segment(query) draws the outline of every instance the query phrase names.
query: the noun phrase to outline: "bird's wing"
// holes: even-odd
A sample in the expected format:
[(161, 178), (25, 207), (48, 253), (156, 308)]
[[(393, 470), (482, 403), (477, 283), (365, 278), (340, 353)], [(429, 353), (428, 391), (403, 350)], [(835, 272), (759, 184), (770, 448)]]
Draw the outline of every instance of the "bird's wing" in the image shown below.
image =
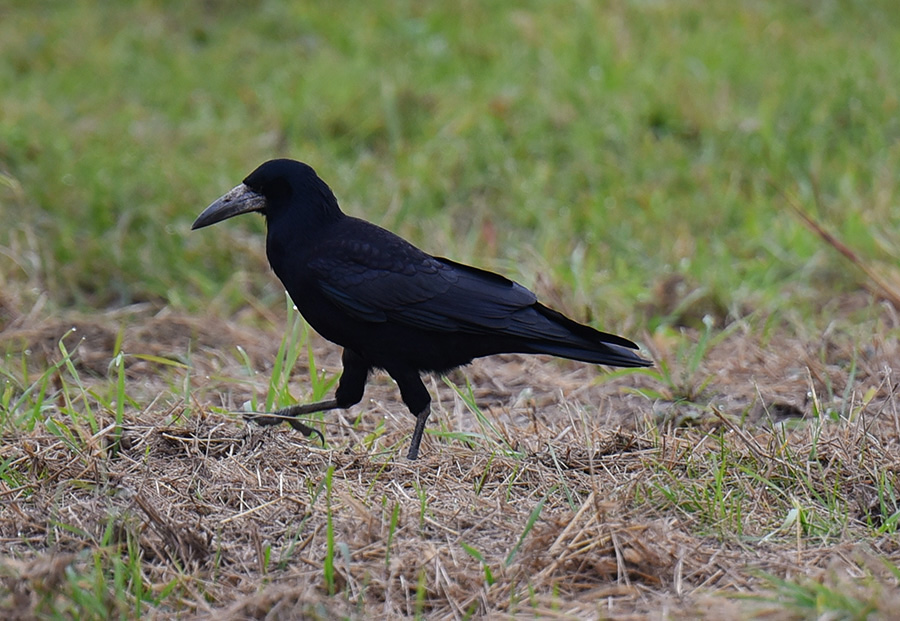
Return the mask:
[(346, 313), (360, 320), (371, 322), (394, 322), (426, 330), (484, 334), (500, 331), (521, 336), (533, 336), (532, 331), (548, 327), (530, 323), (542, 323), (537, 316), (530, 321), (519, 312), (534, 305), (537, 299), (531, 291), (499, 275), (428, 255), (403, 242), (388, 245), (357, 240), (335, 240), (328, 253), (319, 255), (308, 264), (323, 294)]

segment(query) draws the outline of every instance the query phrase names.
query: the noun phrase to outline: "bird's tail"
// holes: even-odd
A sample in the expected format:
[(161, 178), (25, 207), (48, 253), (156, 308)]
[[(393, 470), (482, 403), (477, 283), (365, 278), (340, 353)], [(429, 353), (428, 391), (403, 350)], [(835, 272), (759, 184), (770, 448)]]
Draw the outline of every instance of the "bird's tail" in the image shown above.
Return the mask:
[(590, 363), (629, 368), (652, 366), (652, 362), (639, 356), (630, 350), (615, 344), (598, 343), (589, 349), (575, 345), (569, 345), (561, 343), (543, 342), (539, 343), (530, 343), (529, 353), (541, 353)]
[(638, 349), (637, 345), (628, 339), (612, 334), (601, 332), (590, 327), (576, 322), (556, 311), (538, 303), (533, 306), (544, 318), (568, 332), (567, 338), (549, 338), (528, 341), (529, 353), (542, 353), (585, 362), (620, 367), (645, 367), (652, 366), (652, 362), (641, 357), (632, 351)]

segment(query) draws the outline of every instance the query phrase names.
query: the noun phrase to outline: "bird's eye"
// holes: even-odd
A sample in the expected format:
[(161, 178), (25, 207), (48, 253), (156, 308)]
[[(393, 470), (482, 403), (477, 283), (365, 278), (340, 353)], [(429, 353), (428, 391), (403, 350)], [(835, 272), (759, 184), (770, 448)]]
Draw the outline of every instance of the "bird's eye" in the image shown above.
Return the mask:
[(292, 195), (291, 187), (286, 179), (280, 177), (268, 181), (260, 187), (257, 191), (264, 195), (269, 201), (288, 200)]

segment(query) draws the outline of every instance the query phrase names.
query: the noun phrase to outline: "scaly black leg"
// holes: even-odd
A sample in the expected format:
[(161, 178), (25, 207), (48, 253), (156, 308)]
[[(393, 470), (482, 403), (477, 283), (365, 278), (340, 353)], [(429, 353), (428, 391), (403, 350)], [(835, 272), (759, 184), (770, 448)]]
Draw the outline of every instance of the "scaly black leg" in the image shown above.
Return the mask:
[(298, 417), (309, 414), (338, 408), (337, 400), (332, 399), (308, 404), (300, 404), (281, 409), (271, 414), (260, 414), (250, 413), (244, 414), (245, 420), (251, 421), (261, 426), (271, 426), (286, 422), (293, 428), (302, 433), (305, 437), (309, 437), (313, 434), (317, 434), (323, 446), (325, 445), (325, 440), (323, 435), (320, 431), (305, 424), (298, 420)]
[(316, 433), (324, 446), (326, 442), (322, 433), (298, 420), (298, 417), (313, 413), (326, 411), (334, 409), (345, 409), (361, 401), (370, 367), (362, 358), (353, 352), (345, 349), (342, 356), (342, 360), (344, 368), (335, 394), (335, 398), (307, 404), (299, 404), (280, 409), (271, 414), (244, 414), (245, 420), (252, 421), (262, 426), (271, 426), (286, 422), (294, 429), (300, 432), (307, 438)]
[(412, 437), (409, 451), (406, 457), (410, 460), (416, 460), (417, 458), (426, 423), (430, 413), (430, 406), (431, 398), (417, 371), (413, 369), (394, 369), (386, 369), (397, 383), (400, 390), (402, 399), (416, 419), (416, 423)]
[(412, 460), (417, 460), (420, 444), (424, 433), (426, 422), (430, 414), (430, 405), (416, 415), (416, 422), (411, 441), (410, 448), (407, 455), (407, 459)]

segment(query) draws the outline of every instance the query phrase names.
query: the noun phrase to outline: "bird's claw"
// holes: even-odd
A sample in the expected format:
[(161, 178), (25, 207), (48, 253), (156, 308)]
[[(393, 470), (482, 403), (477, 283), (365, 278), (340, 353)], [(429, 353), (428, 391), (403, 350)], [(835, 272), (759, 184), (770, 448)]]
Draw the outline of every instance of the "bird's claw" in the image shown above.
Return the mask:
[(305, 437), (309, 437), (313, 434), (317, 434), (323, 447), (325, 446), (325, 439), (323, 434), (319, 430), (305, 424), (295, 418), (291, 418), (287, 421), (292, 428), (302, 433)]
[(311, 437), (314, 433), (318, 436), (323, 447), (325, 446), (325, 440), (324, 436), (319, 430), (307, 425), (294, 417), (282, 415), (277, 413), (273, 414), (261, 414), (249, 413), (244, 415), (245, 420), (253, 422), (258, 425), (263, 426), (272, 426), (287, 422), (292, 428), (301, 433), (306, 437)]

